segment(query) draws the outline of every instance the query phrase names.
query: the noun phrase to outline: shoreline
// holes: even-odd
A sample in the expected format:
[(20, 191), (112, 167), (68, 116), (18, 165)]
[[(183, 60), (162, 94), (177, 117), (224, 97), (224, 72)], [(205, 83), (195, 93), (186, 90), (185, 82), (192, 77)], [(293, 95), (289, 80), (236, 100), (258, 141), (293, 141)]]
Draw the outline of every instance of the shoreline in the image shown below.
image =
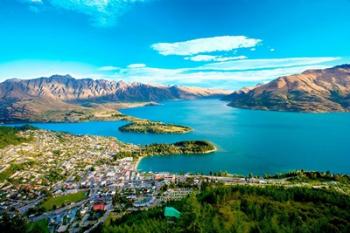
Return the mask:
[(134, 166), (135, 167), (133, 167), (135, 171), (138, 171), (138, 167), (141, 161), (144, 157), (147, 157), (145, 156), (141, 156), (137, 158), (137, 161), (135, 161)]
[[(99, 121), (103, 122), (108, 121), (121, 121), (121, 119), (116, 118), (112, 116), (102, 117), (97, 114), (93, 117), (89, 119), (75, 120), (65, 120), (64, 118), (55, 120), (44, 120), (39, 118), (37, 119), (22, 119), (18, 118), (8, 119), (4, 120), (4, 119), (0, 120), (0, 125), (17, 124), (28, 124), (49, 123), (79, 123), (88, 122)], [(159, 105), (161, 104), (153, 101), (148, 101), (150, 102), (125, 102), (116, 103), (117, 107), (113, 107), (108, 110), (111, 112), (113, 112), (121, 114), (126, 116), (130, 116), (122, 113), (118, 110), (123, 110), (127, 109), (143, 107), (150, 107)], [(97, 109), (91, 108), (92, 111), (105, 111), (105, 109)], [(42, 113), (40, 114), (42, 115), (46, 113), (46, 112)], [(69, 111), (76, 111), (74, 110), (66, 110)], [(60, 111), (56, 112), (60, 114)]]
[(214, 149), (201, 153), (182, 154), (177, 154), (161, 155), (149, 155), (139, 156), (137, 159), (137, 161), (135, 161), (133, 167), (135, 171), (138, 171), (138, 167), (142, 159), (146, 158), (147, 157), (158, 156), (162, 157), (171, 156), (188, 156), (192, 154), (193, 155), (205, 155), (216, 152), (218, 150), (217, 147), (218, 146), (213, 145), (214, 147)]

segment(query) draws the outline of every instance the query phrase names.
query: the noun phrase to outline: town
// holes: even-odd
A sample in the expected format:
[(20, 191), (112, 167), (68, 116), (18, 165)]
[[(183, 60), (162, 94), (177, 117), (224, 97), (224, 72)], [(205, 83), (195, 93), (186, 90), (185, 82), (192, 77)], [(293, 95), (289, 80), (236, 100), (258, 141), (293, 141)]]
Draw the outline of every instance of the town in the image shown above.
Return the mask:
[[(213, 178), (197, 175), (178, 175), (166, 173), (137, 172), (138, 158), (128, 157), (117, 159), (115, 155), (125, 152), (138, 152), (140, 147), (120, 142), (114, 138), (91, 136), (75, 136), (70, 134), (40, 130), (27, 130), (18, 132), (21, 137), (31, 139), (30, 141), (16, 145), (10, 145), (0, 150), (0, 179), (0, 212), (27, 214), (30, 221), (48, 220), (50, 232), (78, 232), (82, 230), (89, 232), (105, 221), (110, 214), (117, 209), (119, 213), (126, 213), (163, 204), (170, 200), (179, 200), (200, 187), (201, 181)], [(226, 178), (225, 182), (245, 183), (247, 179), (241, 178)]]
[(221, 174), (208, 175), (138, 172), (137, 167), (140, 157), (120, 157), (120, 155), (137, 154), (140, 150), (139, 146), (122, 143), (114, 138), (91, 136), (75, 136), (70, 134), (41, 130), (27, 130), (18, 132), (21, 137), (30, 139), (29, 141), (16, 145), (10, 145), (0, 150), (0, 212), (5, 213), (26, 215), (30, 222), (44, 221), (50, 232), (91, 232), (110, 218), (117, 218), (129, 213), (154, 207), (161, 206), (170, 201), (179, 200), (194, 192), (199, 192), (203, 183), (220, 183), (225, 185), (242, 184), (248, 185), (285, 184), (284, 179), (243, 177)]

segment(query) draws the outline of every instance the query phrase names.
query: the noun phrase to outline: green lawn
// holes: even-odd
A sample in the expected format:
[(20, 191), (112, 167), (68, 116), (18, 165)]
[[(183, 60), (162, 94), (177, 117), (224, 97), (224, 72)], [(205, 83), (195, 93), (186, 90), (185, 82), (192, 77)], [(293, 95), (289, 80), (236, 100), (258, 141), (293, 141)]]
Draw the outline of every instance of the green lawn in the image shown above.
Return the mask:
[(78, 202), (85, 199), (87, 197), (87, 193), (85, 192), (79, 192), (75, 193), (61, 196), (51, 197), (50, 197), (45, 201), (41, 204), (41, 208), (42, 207), (47, 211), (53, 210), (53, 209), (62, 207), (71, 203)]

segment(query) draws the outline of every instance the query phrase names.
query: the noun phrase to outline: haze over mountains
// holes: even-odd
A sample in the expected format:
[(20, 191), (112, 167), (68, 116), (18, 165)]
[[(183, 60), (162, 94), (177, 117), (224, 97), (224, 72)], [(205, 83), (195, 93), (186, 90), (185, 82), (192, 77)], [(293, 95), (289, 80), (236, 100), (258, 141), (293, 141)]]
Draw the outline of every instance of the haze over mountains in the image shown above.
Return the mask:
[[(350, 111), (350, 65), (342, 65), (331, 68), (315, 70), (308, 70), (302, 73), (278, 78), (266, 84), (251, 88), (245, 88), (230, 94), (227, 91), (173, 86), (157, 86), (139, 83), (127, 83), (123, 81), (119, 81), (84, 79), (75, 79), (68, 75), (63, 76), (55, 75), (48, 78), (41, 78), (26, 80), (10, 79), (0, 83), (0, 122), (19, 121), (37, 121), (63, 119), (75, 112), (83, 112), (83, 116), (88, 112), (102, 109), (111, 112), (120, 107), (121, 102), (156, 102), (179, 99), (189, 99), (215, 97), (229, 101), (229, 105), (233, 107), (253, 109), (281, 111), (322, 112), (336, 111), (341, 112)], [(57, 118), (52, 115), (65, 114)]]
[(252, 88), (248, 88), (236, 91), (223, 99), (230, 101), (229, 105), (235, 107), (242, 108), (266, 110), (283, 111), (321, 112), (328, 112), (332, 111), (341, 112), (350, 111), (350, 65), (342, 65), (331, 68), (314, 70), (308, 70), (300, 74), (292, 75), (278, 78), (266, 84)]
[(60, 111), (79, 110), (84, 107), (91, 107), (91, 105), (105, 105), (106, 103), (129, 102), (140, 102), (161, 101), (177, 99), (190, 99), (208, 97), (221, 97), (227, 93), (227, 91), (171, 86), (156, 86), (139, 83), (127, 83), (123, 81), (119, 81), (84, 79), (75, 79), (68, 75), (65, 76), (55, 75), (48, 78), (42, 78), (26, 80), (10, 79), (0, 83), (0, 121), (17, 120), (24, 120), (33, 119), (33, 117), (49, 111)]

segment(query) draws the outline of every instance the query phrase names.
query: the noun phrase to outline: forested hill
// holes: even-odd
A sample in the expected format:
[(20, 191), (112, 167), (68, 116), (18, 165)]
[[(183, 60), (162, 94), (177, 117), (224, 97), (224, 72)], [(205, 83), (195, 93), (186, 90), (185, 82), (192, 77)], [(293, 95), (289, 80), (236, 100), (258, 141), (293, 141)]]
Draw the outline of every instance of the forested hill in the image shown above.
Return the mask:
[(287, 189), (282, 187), (269, 186), (265, 187), (249, 186), (235, 186), (231, 187), (207, 188), (197, 196), (193, 195), (179, 202), (169, 204), (183, 213), (179, 220), (169, 221), (163, 217), (163, 208), (157, 208), (146, 211), (130, 214), (104, 225), (102, 232), (107, 233), (146, 233), (183, 232), (200, 233), (257, 232), (326, 232), (324, 233), (350, 232), (350, 199), (348, 195), (333, 192), (319, 189), (304, 188), (296, 187)]

